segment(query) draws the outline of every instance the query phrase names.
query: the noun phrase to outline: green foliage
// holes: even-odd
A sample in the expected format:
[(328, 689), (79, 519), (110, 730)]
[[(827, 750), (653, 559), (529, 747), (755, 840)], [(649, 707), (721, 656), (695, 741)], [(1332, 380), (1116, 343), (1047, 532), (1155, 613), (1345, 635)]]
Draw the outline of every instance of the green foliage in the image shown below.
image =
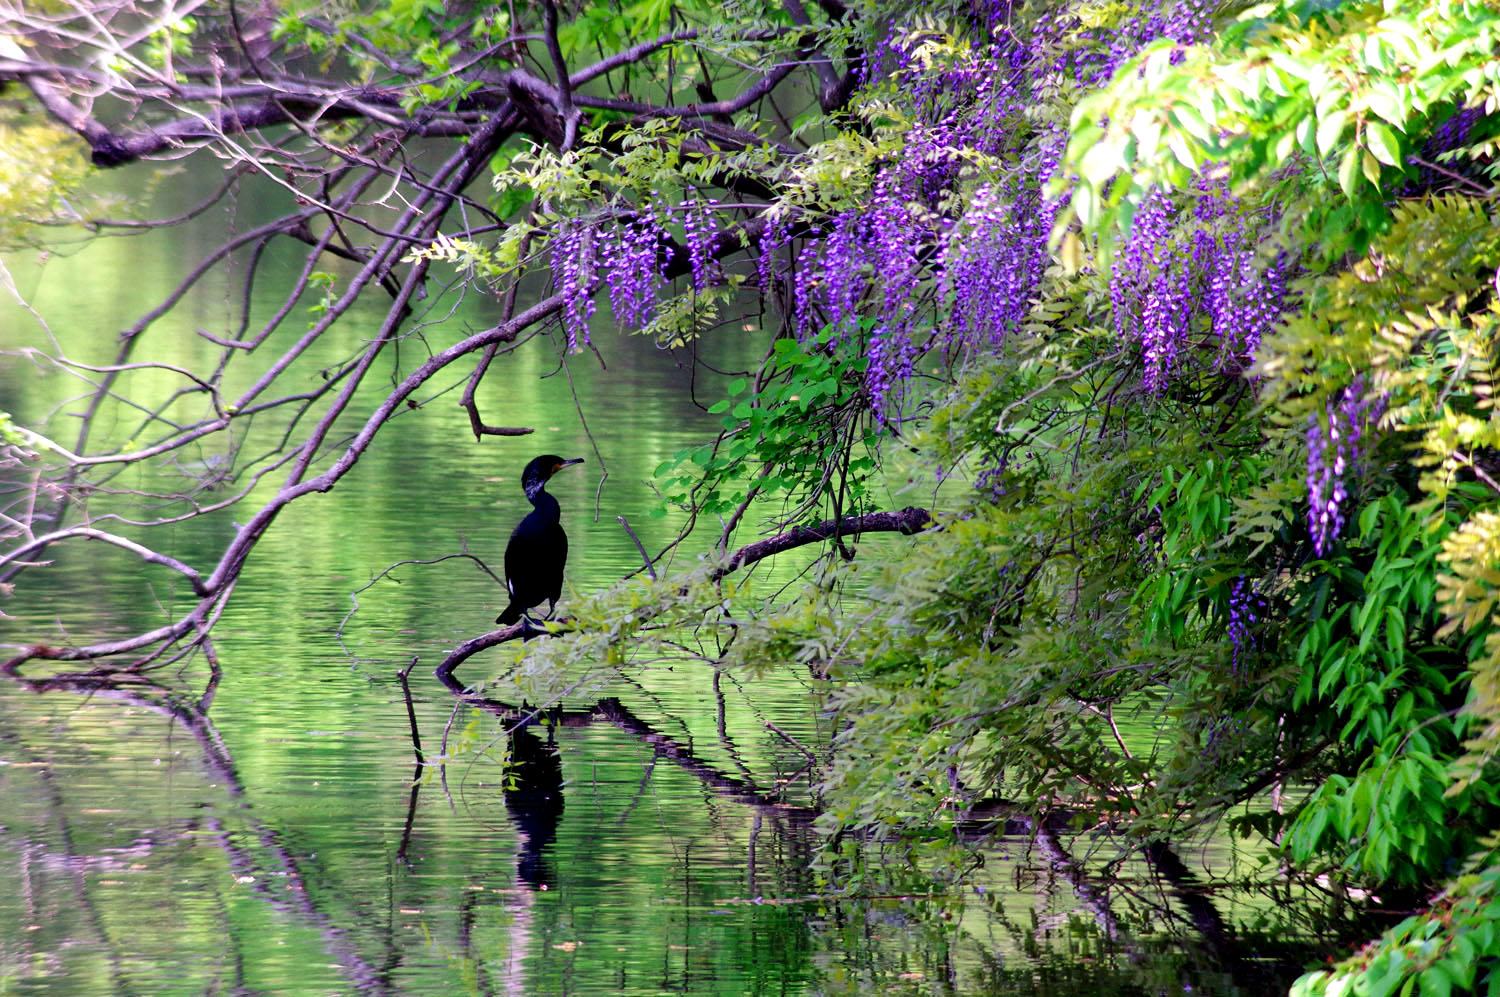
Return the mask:
[(7, 445), (19, 447), (25, 444), (26, 439), (15, 425), (9, 412), (0, 411), (0, 442)]
[(1454, 762), (1458, 794), (1482, 774), (1500, 748), (1500, 637), (1494, 624), (1497, 508), (1500, 492), (1490, 468), (1500, 450), (1500, 424), (1492, 398), (1498, 314), (1491, 278), (1500, 262), (1500, 238), (1488, 206), (1466, 199), (1450, 197), (1398, 206), (1388, 232), (1372, 246), (1368, 258), (1347, 271), (1310, 282), (1307, 303), (1268, 343), (1256, 372), (1264, 375), (1263, 397), (1274, 417), (1295, 424), (1320, 406), (1332, 390), (1362, 371), (1388, 400), (1387, 430), (1410, 448), (1405, 469), (1395, 467), (1408, 490), (1419, 491), (1412, 513), (1422, 518), (1417, 540), (1423, 561), (1402, 561), (1403, 573), (1427, 564), (1424, 596), (1439, 614), (1434, 636), (1452, 641), (1462, 636), (1473, 678), (1467, 714), (1480, 721), (1465, 754)]
[(192, 52), (192, 36), (199, 28), (194, 18), (177, 15), (173, 15), (149, 36), (145, 49), (146, 60), (151, 65), (170, 70), (172, 66), (174, 57), (187, 56)]
[(440, 233), (431, 245), (414, 249), (402, 261), (409, 262), (420, 259), (442, 262), (470, 277), (493, 282), (512, 272), (520, 262), (519, 257), (520, 241), (529, 230), (529, 226), (515, 225), (508, 228), (498, 245), (492, 248), (467, 239), (452, 237)]
[(1182, 49), (1163, 40), (1120, 67), (1111, 86), (1076, 103), (1066, 161), (1078, 180), (1071, 190), (1071, 214), (1060, 219), (1059, 231), (1073, 218), (1108, 238), (1116, 227), (1127, 229), (1135, 212), (1153, 187), (1187, 189), (1206, 166), (1225, 173), (1239, 192), (1286, 167), (1298, 167), (1311, 189), (1305, 196), (1311, 211), (1296, 213), (1304, 235), (1332, 260), (1349, 248), (1357, 251), (1386, 225), (1388, 193), (1410, 173), (1409, 157), (1421, 149), (1423, 138), (1459, 105), (1494, 107), (1500, 88), (1500, 69), (1492, 55), (1500, 14), (1488, 3), (1444, 0), (1436, 3), (1262, 3), (1243, 12), (1208, 45)]
[(335, 274), (321, 271), (316, 271), (308, 275), (308, 286), (318, 294), (317, 299), (307, 307), (309, 329), (316, 327), (322, 316), (328, 313), (336, 298), (337, 278)]
[(31, 243), (37, 238), (37, 227), (75, 218), (69, 201), (87, 173), (82, 144), (74, 135), (41, 120), (0, 107), (0, 248), (11, 248)]
[[(1086, 334), (1071, 354), (1045, 345), (988, 359), (966, 370), (916, 445), (959, 476), (999, 468), (946, 510), (941, 529), (889, 565), (851, 633), (848, 654), (863, 666), (840, 672), (850, 682), (840, 693), (841, 712), (850, 719), (826, 788), (841, 821), (890, 828), (939, 817), (967, 800), (998, 795), (1026, 808), (1075, 807), (1097, 815), (1136, 814), (1139, 830), (1167, 831), (1191, 822), (1183, 800), (1210, 796), (1228, 780), (1203, 761), (1216, 722), (1252, 696), (1244, 683), (1226, 681), (1229, 662), (1213, 600), (1186, 597), (1191, 585), (1167, 584), (1164, 598), (1192, 603), (1192, 608), (1139, 605), (1132, 592), (1157, 590), (1154, 563), (1141, 557), (1145, 540), (1190, 560), (1199, 557), (1188, 538), (1160, 538), (1164, 529), (1201, 534), (1198, 549), (1221, 538), (1230, 507), (1204, 482), (1239, 465), (1214, 455), (1211, 437), (1137, 418), (1132, 407), (1108, 403), (1117, 372), (1099, 362), (1113, 351), (1109, 337)], [(1215, 747), (1244, 774), (1269, 739), (1270, 725), (1255, 720)], [(1142, 519), (1140, 498), (1160, 485), (1182, 493), (1160, 504), (1181, 520), (1152, 524)], [(1161, 725), (1168, 716), (1184, 721), (1175, 736), (1131, 744), (1119, 730)], [(1159, 640), (1141, 640), (1142, 618), (1154, 614), (1175, 620)], [(1204, 472), (1177, 473), (1196, 459), (1206, 460)]]
[(640, 335), (652, 337), (663, 348), (680, 348), (698, 339), (700, 335), (721, 325), (723, 312), (738, 301), (737, 291), (744, 284), (742, 275), (731, 274), (726, 276), (725, 283), (679, 294), (660, 303), (653, 319), (638, 331)]
[(731, 515), (755, 497), (790, 507), (789, 521), (823, 509), (835, 516), (847, 514), (864, 504), (875, 463), (876, 431), (863, 400), (863, 374), (867, 364), (856, 340), (835, 337), (826, 331), (801, 343), (793, 339), (778, 339), (755, 386), (742, 377), (728, 384), (729, 397), (713, 403), (708, 412), (722, 416), (723, 432), (716, 442), (683, 451), (657, 469), (657, 478), (668, 500), (710, 515)]
[(1292, 997), (1335, 997), (1352, 993), (1367, 997), (1444, 997), (1456, 993), (1494, 994), (1500, 984), (1500, 898), (1496, 888), (1500, 881), (1500, 866), (1490, 865), (1481, 871), (1456, 878), (1449, 891), (1437, 900), (1429, 912), (1408, 918), (1351, 957), (1331, 968), (1303, 975), (1291, 989)]
[[(428, 106), (452, 106), (478, 88), (479, 82), (464, 77), (473, 51), (487, 49), (501, 58), (512, 58), (521, 50), (504, 44), (515, 32), (510, 10), (502, 5), (456, 6), (437, 0), (394, 0), (361, 9), (328, 5), (315, 0), (300, 0), (279, 6), (273, 36), (322, 57), (325, 69), (338, 62), (347, 65), (357, 78), (374, 85), (388, 83), (400, 87), (401, 108), (409, 113)], [(417, 67), (424, 72), (416, 84), (391, 69), (394, 64)]]
[(1416, 888), (1441, 876), (1452, 856), (1473, 853), (1498, 804), (1492, 790), (1474, 784), (1454, 794), (1448, 772), (1469, 721), (1452, 710), (1463, 677), (1464, 649), (1447, 638), (1437, 597), (1439, 549), (1422, 506), (1393, 493), (1364, 507), (1358, 537), (1320, 566), (1320, 573), (1302, 595), (1309, 618), (1293, 655), (1301, 673), (1292, 706), (1324, 708), (1324, 735), (1362, 760), (1353, 775), (1333, 774), (1300, 807), (1283, 843), (1288, 855), (1299, 864), (1315, 865), (1323, 855), (1339, 860), (1346, 873), (1364, 881)]

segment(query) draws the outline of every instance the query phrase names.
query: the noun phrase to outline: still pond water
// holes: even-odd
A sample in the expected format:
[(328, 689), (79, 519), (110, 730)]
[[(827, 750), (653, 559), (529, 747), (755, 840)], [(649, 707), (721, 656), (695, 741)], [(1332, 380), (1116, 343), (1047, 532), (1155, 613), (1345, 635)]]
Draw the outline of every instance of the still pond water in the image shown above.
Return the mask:
[[(492, 581), (463, 558), (400, 568), (351, 597), (389, 565), (469, 551), (494, 565), (523, 506), (518, 469), (544, 449), (589, 461), (554, 481), (572, 540), (568, 585), (586, 593), (609, 585), (640, 563), (616, 516), (625, 514), (651, 549), (667, 542), (678, 524), (648, 517), (654, 467), (712, 425), (690, 401), (687, 359), (640, 340), (600, 338), (606, 372), (587, 354), (560, 368), (555, 341), (516, 352), (481, 399), (496, 421), (537, 426), (534, 437), (475, 443), (452, 391), (398, 420), (347, 482), (284, 513), (258, 549), (215, 636), (224, 676), (215, 684), (197, 659), (130, 690), (0, 681), (0, 994), (1149, 994), (1274, 992), (1298, 966), (1197, 931), (1204, 901), (1137, 862), (1105, 885), (1073, 874), (1044, 842), (994, 838), (978, 878), (948, 896), (841, 896), (817, 875), (806, 745), (827, 744), (829, 722), (818, 692), (792, 670), (752, 679), (670, 661), (519, 727), (514, 709), (457, 695), (431, 674), (444, 652), (485, 630), (504, 601)], [(0, 314), (0, 409), (67, 439), (66, 414), (80, 383), (14, 352), (41, 339), (37, 313), (79, 361), (108, 362), (115, 332), (164, 294), (211, 231), (6, 256), (8, 273), (35, 314), (6, 295)], [(0, 620), (0, 642), (80, 643), (137, 632), (170, 617), (190, 592), (110, 551), (67, 548), (49, 569), (25, 575)], [(210, 565), (233, 528), (229, 518), (185, 524), (169, 544), (175, 557)], [(193, 329), (224, 322), (230, 303), (220, 287), (153, 332), (199, 350)], [(1260, 897), (1215, 896), (1218, 916), (1244, 926), (1270, 905)], [(493, 322), (493, 304), (469, 299), (449, 321), (470, 330)], [(428, 765), (417, 766), (406, 695), (396, 674), (414, 658), (409, 702)], [(719, 345), (723, 365), (752, 363), (756, 345)], [(1185, 850), (1188, 864), (1223, 865), (1223, 845)], [(470, 682), (489, 677), (483, 654), (458, 670)]]

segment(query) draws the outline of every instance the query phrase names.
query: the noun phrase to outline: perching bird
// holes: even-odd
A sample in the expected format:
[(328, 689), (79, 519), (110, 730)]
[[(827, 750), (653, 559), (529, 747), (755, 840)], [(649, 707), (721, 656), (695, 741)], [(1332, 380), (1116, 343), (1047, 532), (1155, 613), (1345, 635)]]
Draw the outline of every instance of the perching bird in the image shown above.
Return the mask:
[(504, 557), (506, 582), (511, 602), (496, 620), (497, 624), (513, 625), (533, 607), (545, 600), (549, 602), (548, 618), (552, 615), (561, 592), (564, 567), (567, 555), (567, 537), (560, 524), (560, 508), (556, 499), (545, 491), (545, 482), (562, 467), (583, 463), (583, 458), (567, 459), (549, 454), (537, 457), (528, 463), (522, 475), (522, 485), (527, 498), (535, 508), (518, 523), (509, 540)]

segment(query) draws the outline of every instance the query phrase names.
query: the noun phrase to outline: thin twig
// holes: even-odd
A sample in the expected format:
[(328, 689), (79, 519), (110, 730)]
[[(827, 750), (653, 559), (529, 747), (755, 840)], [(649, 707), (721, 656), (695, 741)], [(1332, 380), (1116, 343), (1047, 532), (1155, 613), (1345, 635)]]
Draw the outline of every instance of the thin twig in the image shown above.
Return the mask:
[(776, 734), (789, 744), (807, 757), (815, 765), (819, 760), (815, 754), (770, 721), (766, 720), (762, 722), (765, 728)]
[(425, 764), (418, 724), (415, 714), (412, 697), (408, 681), (408, 676), (419, 660), (415, 654), (406, 666), (396, 674), (402, 686), (409, 722), (416, 763), (419, 768)]
[(634, 543), (642, 556), (645, 569), (653, 580), (658, 579), (653, 563), (642, 542), (630, 526), (625, 516), (619, 515), (617, 519), (627, 534)]

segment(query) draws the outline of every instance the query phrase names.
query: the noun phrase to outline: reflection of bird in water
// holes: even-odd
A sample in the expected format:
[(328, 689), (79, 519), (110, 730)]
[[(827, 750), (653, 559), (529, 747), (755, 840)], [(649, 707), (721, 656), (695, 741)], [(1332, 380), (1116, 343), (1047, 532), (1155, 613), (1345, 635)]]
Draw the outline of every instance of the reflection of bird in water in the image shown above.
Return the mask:
[(545, 853), (556, 837), (564, 809), (563, 781), (559, 751), (550, 738), (545, 742), (523, 727), (510, 731), (510, 766), (503, 795), (506, 808), (521, 837), (521, 849), (518, 857), (517, 872), (521, 881), (534, 888), (549, 887), (554, 883), (555, 875)]
[(514, 529), (503, 557), (510, 603), (495, 621), (499, 624), (514, 624), (545, 599), (549, 602), (548, 618), (555, 610), (555, 604), (561, 593), (564, 566), (567, 555), (567, 537), (560, 525), (560, 508), (555, 498), (545, 491), (545, 482), (562, 467), (583, 463), (583, 458), (567, 459), (549, 454), (536, 457), (523, 469), (522, 484), (525, 494), (534, 507)]

